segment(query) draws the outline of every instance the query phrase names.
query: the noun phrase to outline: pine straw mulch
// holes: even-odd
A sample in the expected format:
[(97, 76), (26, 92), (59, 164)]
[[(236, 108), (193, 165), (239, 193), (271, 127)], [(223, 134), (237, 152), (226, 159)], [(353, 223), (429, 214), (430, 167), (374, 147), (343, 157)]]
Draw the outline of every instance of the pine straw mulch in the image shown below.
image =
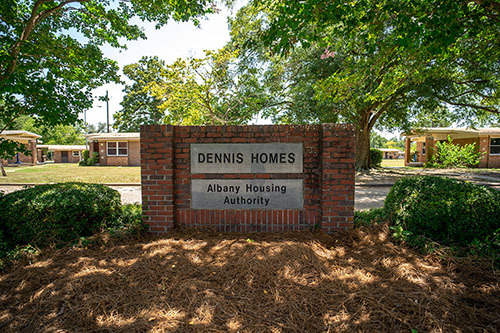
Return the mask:
[(355, 230), (331, 236), (307, 233), (257, 235), (253, 234), (177, 233), (165, 238), (148, 238), (111, 243), (87, 249), (62, 249), (46, 255), (27, 265), (18, 265), (0, 275), (0, 331), (9, 332), (68, 331), (93, 332), (98, 331), (127, 332), (161, 331), (308, 332), (349, 332), (353, 331), (410, 332), (413, 328), (420, 332), (481, 331), (500, 331), (500, 276), (492, 268), (482, 264), (423, 256), (410, 249), (391, 243), (386, 225), (368, 230)]

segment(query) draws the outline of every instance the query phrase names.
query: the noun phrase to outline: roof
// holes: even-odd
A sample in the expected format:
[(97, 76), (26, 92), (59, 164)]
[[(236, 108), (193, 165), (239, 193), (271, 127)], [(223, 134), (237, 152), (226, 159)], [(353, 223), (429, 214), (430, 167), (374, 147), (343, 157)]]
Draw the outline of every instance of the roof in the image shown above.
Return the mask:
[(113, 140), (126, 139), (130, 139), (134, 140), (140, 138), (140, 133), (138, 132), (131, 132), (127, 133), (95, 133), (87, 134), (86, 137), (90, 140)]
[(404, 136), (418, 136), (424, 134), (454, 134), (469, 135), (475, 137), (482, 135), (500, 135), (500, 127), (482, 128), (466, 128), (434, 127), (427, 128), (412, 129), (410, 133), (405, 133)]
[(1, 134), (0, 132), (0, 136), (4, 136), (24, 138), (29, 139), (29, 138), (33, 138), (37, 139), (42, 137), (41, 136), (37, 134), (28, 131), (20, 130), (4, 130)]
[(391, 148), (376, 148), (376, 149), (381, 151), (384, 152), (398, 152), (400, 153), (401, 151), (399, 149)]
[(48, 150), (61, 151), (74, 151), (78, 150), (79, 151), (87, 149), (85, 145), (37, 145), (38, 148), (47, 148)]

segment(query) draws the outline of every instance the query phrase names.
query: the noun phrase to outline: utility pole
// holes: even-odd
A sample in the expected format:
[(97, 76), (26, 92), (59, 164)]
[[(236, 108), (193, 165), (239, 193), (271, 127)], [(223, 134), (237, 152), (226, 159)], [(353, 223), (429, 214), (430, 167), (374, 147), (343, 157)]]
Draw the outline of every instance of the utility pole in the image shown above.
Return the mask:
[(84, 128), (85, 132), (85, 142), (86, 150), (90, 149), (89, 148), (88, 143), (88, 137), (87, 139), (88, 132), (88, 128), (86, 118), (86, 108), (84, 111), (84, 120), (85, 130)]
[(107, 121), (107, 133), (110, 133), (109, 122), (109, 99), (108, 90), (106, 90), (106, 95), (104, 96), (99, 97), (100, 102), (101, 101), (105, 101), (106, 103)]
[(109, 101), (108, 90), (106, 90), (106, 103), (107, 119), (107, 133), (110, 133), (109, 122)]

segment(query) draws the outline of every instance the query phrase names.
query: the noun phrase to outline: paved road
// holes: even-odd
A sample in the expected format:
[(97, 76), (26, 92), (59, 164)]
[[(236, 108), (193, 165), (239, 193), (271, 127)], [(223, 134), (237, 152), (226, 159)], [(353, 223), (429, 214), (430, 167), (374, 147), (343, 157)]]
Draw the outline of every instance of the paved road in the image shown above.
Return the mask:
[[(383, 206), (383, 202), (390, 188), (389, 186), (385, 187), (371, 187), (357, 186), (355, 194), (355, 210), (375, 208)], [(119, 191), (121, 195), (122, 203), (130, 203), (141, 202), (140, 186), (110, 186)], [(0, 186), (0, 191), (7, 193), (22, 189), (24, 186)]]

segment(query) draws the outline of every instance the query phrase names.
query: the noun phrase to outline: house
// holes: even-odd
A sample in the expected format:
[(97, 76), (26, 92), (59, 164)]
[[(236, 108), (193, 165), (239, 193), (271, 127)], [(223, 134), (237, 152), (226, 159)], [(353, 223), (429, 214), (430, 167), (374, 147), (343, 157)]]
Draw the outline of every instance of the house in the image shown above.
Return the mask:
[(16, 165), (23, 164), (36, 165), (38, 161), (37, 158), (37, 139), (41, 138), (41, 136), (37, 134), (22, 130), (6, 130), (0, 133), (0, 138), (5, 139), (16, 141), (25, 145), (28, 151), (33, 153), (30, 155), (26, 155), (22, 153), (17, 153), (16, 156), (11, 159), (6, 160), (4, 159), (0, 159), (0, 163), (5, 166), (8, 165)]
[(376, 149), (382, 152), (382, 158), (385, 159), (396, 159), (400, 158), (401, 151), (397, 150), (399, 149), (389, 148), (378, 148)]
[(43, 162), (48, 161), (52, 161), (55, 163), (78, 163), (82, 158), (82, 151), (86, 149), (85, 145), (38, 145), (38, 160)]
[[(467, 128), (423, 128), (413, 130), (409, 133), (403, 135), (406, 137), (405, 146), (405, 165), (415, 162), (422, 164), (427, 162), (433, 155), (436, 142), (443, 141), (447, 141), (449, 136), (453, 141), (453, 143), (462, 146), (474, 143), (480, 152), (484, 153), (480, 160), (479, 167), (484, 168), (500, 168), (500, 128), (479, 128), (475, 129)], [(416, 154), (410, 154), (411, 144), (416, 142)]]
[(104, 166), (140, 166), (140, 133), (135, 132), (133, 133), (95, 133), (86, 135), (88, 141), (90, 156), (96, 151), (99, 155), (99, 165)]

